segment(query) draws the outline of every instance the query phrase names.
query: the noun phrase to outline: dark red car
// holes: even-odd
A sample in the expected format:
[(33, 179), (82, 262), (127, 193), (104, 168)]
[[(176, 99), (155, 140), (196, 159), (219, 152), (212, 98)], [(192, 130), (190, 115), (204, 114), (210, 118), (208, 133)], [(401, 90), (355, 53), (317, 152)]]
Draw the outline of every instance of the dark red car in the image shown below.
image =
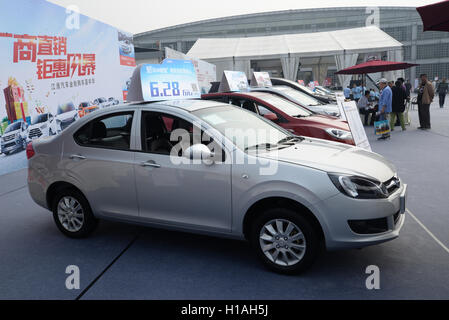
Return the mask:
[(307, 109), (274, 94), (262, 92), (247, 92), (243, 93), (216, 93), (206, 94), (202, 96), (202, 100), (212, 100), (220, 102), (229, 103), (243, 108), (261, 115), (297, 135), (323, 139), (354, 145), (355, 145), (348, 123), (337, 118), (316, 114)]

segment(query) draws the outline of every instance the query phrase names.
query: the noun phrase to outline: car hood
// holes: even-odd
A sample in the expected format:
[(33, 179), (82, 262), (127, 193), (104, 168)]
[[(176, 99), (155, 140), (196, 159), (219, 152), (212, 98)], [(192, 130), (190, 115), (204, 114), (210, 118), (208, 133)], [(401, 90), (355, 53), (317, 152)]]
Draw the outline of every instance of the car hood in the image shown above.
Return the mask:
[(330, 173), (338, 173), (362, 176), (376, 179), (382, 182), (389, 181), (396, 173), (396, 169), (393, 164), (378, 154), (344, 144), (317, 139), (307, 139), (293, 146), (284, 149), (272, 151), (268, 151), (258, 155), (260, 156), (286, 162), (310, 167)]
[(33, 125), (31, 125), (27, 128), (30, 130), (38, 128), (42, 128), (41, 127), (48, 124), (47, 122), (43, 122)]
[(311, 121), (326, 128), (334, 128), (347, 131), (351, 131), (349, 126), (348, 123), (334, 117), (329, 116), (325, 115), (316, 114), (314, 115), (306, 118), (302, 118), (302, 119), (306, 119), (307, 121)]

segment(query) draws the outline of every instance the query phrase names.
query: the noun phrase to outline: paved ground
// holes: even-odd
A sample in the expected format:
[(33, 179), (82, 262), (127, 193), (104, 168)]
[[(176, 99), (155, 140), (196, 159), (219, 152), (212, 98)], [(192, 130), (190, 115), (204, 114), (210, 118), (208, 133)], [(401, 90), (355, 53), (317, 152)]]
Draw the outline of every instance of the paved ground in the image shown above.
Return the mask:
[(0, 176), (9, 173), (25, 168), (26, 168), (27, 164), (26, 152), (23, 150), (17, 152), (7, 156), (4, 154), (0, 154)]
[[(446, 162), (449, 157), (449, 109), (432, 109), (434, 130), (430, 132), (417, 131), (416, 112), (411, 112), (415, 122), (407, 132), (395, 132), (390, 141), (378, 142), (367, 128), (373, 149), (392, 160), (397, 166), (402, 177), (410, 185), (409, 207), (410, 212), (400, 238), (392, 242), (367, 249), (325, 253), (311, 270), (302, 276), (288, 277), (267, 272), (258, 262), (246, 243), (104, 222), (92, 238), (85, 240), (71, 240), (63, 237), (56, 228), (49, 213), (35, 205), (31, 200), (26, 189), (26, 170), (0, 177), (0, 299), (74, 299), (89, 287), (81, 299), (405, 299), (449, 299), (449, 209), (449, 167)], [(378, 265), (381, 271), (381, 291), (368, 291), (365, 287), (365, 268), (370, 265)], [(68, 265), (78, 265), (81, 271), (81, 291), (70, 291), (65, 288), (65, 270)]]

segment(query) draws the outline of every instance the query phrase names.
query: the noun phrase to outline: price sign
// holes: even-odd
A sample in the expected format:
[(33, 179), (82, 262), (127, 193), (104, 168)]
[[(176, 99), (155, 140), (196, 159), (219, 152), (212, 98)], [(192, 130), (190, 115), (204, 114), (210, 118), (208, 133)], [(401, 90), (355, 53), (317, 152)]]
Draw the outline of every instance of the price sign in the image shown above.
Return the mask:
[(161, 65), (152, 65), (148, 64), (141, 67), (140, 72), (142, 91), (144, 101), (182, 100), (187, 99), (196, 99), (201, 98), (201, 94), (198, 83), (196, 72), (193, 63), (187, 60), (180, 60), (166, 59)]

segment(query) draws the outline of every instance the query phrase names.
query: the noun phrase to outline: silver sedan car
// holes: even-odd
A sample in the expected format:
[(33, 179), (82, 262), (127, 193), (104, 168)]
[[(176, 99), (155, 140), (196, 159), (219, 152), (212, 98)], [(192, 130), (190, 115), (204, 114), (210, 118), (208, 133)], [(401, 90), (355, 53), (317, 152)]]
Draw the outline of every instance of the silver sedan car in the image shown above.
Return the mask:
[(343, 144), (295, 136), (269, 121), (243, 109), (211, 101), (188, 100), (167, 102), (130, 104), (108, 108), (88, 115), (73, 124), (60, 135), (36, 140), (28, 145), (29, 170), (28, 183), (30, 194), (37, 204), (52, 211), (56, 225), (65, 235), (74, 238), (86, 237), (93, 232), (99, 219), (108, 219), (157, 227), (232, 238), (249, 240), (265, 265), (277, 272), (290, 274), (299, 272), (311, 265), (322, 248), (332, 249), (357, 248), (382, 243), (397, 238), (405, 220), (405, 203), (407, 186), (399, 179), (393, 165), (379, 155)]

